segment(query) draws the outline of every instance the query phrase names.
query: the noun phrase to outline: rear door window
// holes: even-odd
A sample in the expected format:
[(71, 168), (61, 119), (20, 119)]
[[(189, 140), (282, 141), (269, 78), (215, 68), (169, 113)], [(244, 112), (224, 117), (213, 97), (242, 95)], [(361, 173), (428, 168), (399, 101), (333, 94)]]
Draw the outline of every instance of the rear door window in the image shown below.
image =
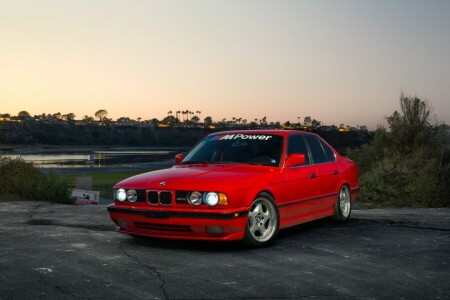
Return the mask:
[(309, 147), (311, 151), (312, 159), (314, 164), (318, 164), (325, 163), (329, 161), (320, 141), (319, 140), (315, 135), (309, 134), (305, 134), (305, 138), (308, 143)]

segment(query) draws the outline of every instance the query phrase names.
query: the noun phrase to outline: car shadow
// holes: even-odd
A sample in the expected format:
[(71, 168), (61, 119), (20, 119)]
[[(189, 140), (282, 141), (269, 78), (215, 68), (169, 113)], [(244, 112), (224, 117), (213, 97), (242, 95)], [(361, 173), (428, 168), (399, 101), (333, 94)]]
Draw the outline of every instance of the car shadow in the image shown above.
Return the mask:
[(277, 238), (281, 240), (286, 238), (293, 237), (301, 236), (306, 233), (311, 231), (312, 230), (323, 229), (321, 228), (331, 227), (337, 224), (331, 220), (326, 218), (324, 219), (320, 219), (297, 225), (287, 228), (280, 230), (280, 231)]
[(290, 239), (301, 239), (302, 236), (315, 230), (319, 230), (334, 227), (347, 226), (354, 222), (350, 219), (348, 223), (336, 223), (329, 219), (321, 219), (280, 230), (274, 242), (266, 247), (258, 248), (253, 248), (246, 245), (239, 241), (206, 241), (184, 240), (169, 239), (137, 236), (133, 236), (126, 242), (130, 245), (155, 248), (167, 250), (178, 250), (198, 252), (201, 251), (212, 252), (255, 251), (274, 248), (272, 247), (283, 244), (283, 242)]
[(200, 251), (215, 252), (225, 252), (240, 251), (246, 249), (250, 249), (243, 244), (239, 241), (227, 241), (223, 242), (219, 241), (206, 241), (184, 240), (169, 239), (148, 237), (140, 236), (132, 236), (128, 242), (131, 245), (156, 248), (160, 249), (169, 250), (177, 250), (192, 251), (196, 252)]

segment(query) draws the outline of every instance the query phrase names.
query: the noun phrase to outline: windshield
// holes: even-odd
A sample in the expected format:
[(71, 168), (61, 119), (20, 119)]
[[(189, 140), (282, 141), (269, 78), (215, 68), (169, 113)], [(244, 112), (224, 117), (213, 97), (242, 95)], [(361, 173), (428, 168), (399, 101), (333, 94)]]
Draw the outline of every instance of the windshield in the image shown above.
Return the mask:
[(204, 139), (185, 157), (182, 163), (240, 163), (275, 166), (279, 166), (282, 148), (282, 136), (267, 134), (243, 134), (224, 134), (211, 136)]

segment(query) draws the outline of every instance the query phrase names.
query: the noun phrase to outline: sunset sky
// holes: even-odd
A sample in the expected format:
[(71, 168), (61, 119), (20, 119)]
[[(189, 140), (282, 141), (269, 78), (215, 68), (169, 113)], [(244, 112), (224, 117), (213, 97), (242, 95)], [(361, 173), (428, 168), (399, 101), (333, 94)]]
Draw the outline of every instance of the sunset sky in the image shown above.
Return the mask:
[(36, 0), (0, 0), (0, 112), (15, 115), (24, 109), (32, 115), (46, 113), (75, 113), (77, 120), (105, 108), (111, 118), (127, 117), (149, 119), (154, 117), (161, 119), (171, 110), (202, 111), (201, 119), (210, 115), (215, 121), (239, 117), (249, 121), (266, 116), (268, 121), (297, 122), (299, 117), (310, 116), (327, 124), (367, 125), (372, 130), (399, 106), (400, 93), (417, 96), (430, 101), (439, 120), (450, 124), (450, 1), (379, 0), (367, 1), (260, 1), (193, 1)]

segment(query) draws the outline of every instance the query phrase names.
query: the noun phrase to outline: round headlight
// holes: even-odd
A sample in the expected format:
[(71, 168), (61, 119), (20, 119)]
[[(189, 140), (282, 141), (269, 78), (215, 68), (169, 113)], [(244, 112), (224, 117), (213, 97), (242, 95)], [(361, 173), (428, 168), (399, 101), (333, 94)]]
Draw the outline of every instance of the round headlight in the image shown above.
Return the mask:
[(127, 197), (128, 201), (132, 202), (136, 202), (137, 200), (137, 194), (136, 190), (132, 189), (131, 189), (127, 191)]
[(188, 200), (189, 203), (193, 205), (200, 205), (202, 202), (202, 193), (195, 191), (191, 193), (190, 193), (187, 200)]
[(127, 196), (125, 189), (118, 189), (116, 193), (116, 198), (117, 200), (122, 202), (126, 200)]
[(217, 193), (213, 192), (210, 192), (206, 194), (205, 199), (205, 203), (209, 205), (210, 206), (214, 206), (218, 204), (219, 202), (219, 195)]

